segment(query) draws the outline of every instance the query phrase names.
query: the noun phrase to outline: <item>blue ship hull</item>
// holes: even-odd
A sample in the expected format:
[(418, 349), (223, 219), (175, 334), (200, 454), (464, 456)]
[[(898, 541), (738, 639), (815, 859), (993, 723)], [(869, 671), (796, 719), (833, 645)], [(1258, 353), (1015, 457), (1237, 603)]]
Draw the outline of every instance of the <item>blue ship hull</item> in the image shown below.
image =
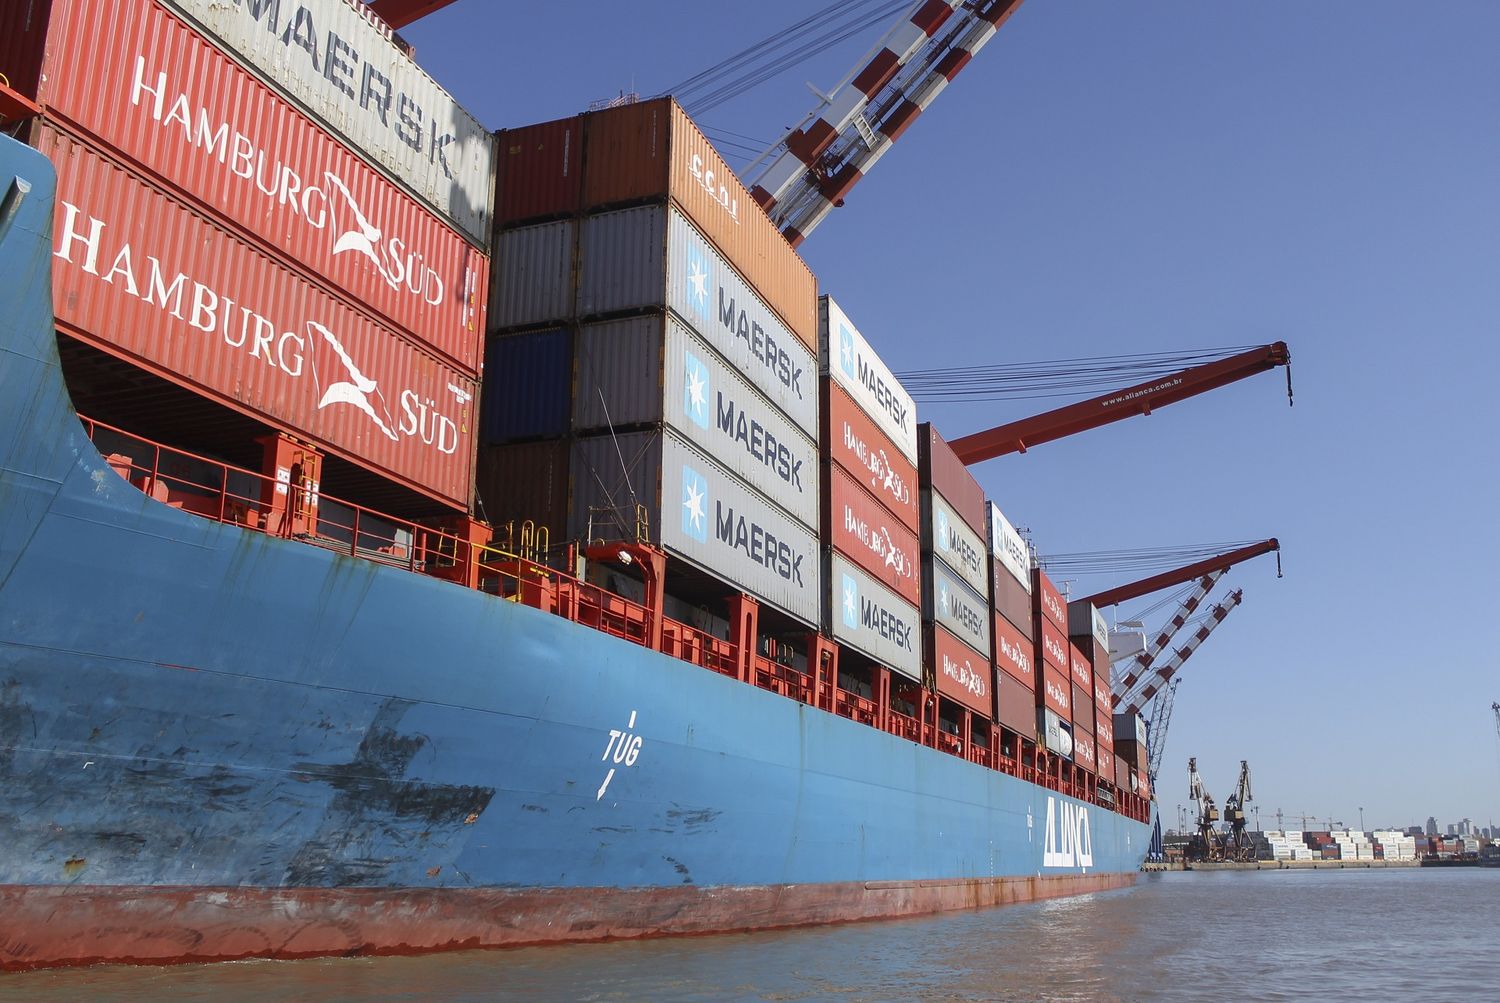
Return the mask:
[(40, 154), (0, 138), (0, 187), (10, 185), (0, 229), (0, 613), (0, 967), (393, 951), (749, 928), (902, 915), (1113, 887), (1131, 881), (1148, 846), (1148, 825), (481, 592), (184, 514), (146, 497), (103, 463), (72, 412), (57, 360), (49, 296), (53, 170)]

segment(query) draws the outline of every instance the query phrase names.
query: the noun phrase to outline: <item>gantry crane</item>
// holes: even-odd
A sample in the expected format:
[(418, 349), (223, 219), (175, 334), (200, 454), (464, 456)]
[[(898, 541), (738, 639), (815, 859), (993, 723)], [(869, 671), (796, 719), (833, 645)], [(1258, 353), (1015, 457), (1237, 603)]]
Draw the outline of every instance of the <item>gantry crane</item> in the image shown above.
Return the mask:
[(1234, 793), (1226, 799), (1223, 815), (1228, 828), (1225, 839), (1225, 858), (1241, 861), (1249, 860), (1253, 851), (1246, 834), (1247, 822), (1246, 807), (1253, 798), (1251, 787), (1251, 776), (1247, 761), (1242, 759), (1238, 782)]
[(1214, 800), (1207, 790), (1196, 767), (1196, 758), (1190, 758), (1188, 765), (1190, 790), (1189, 797), (1196, 809), (1195, 831), (1184, 856), (1191, 861), (1207, 861), (1217, 859), (1220, 855), (1220, 845), (1216, 827), (1219, 817), (1219, 812)]

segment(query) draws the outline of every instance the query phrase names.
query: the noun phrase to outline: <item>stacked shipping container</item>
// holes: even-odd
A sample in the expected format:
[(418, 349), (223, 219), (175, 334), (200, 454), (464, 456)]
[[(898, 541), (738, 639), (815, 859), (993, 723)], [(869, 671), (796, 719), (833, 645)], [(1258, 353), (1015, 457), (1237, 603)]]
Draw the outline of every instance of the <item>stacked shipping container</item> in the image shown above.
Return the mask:
[(1092, 722), (1091, 733), (1094, 737), (1098, 778), (1104, 782), (1118, 786), (1114, 754), (1113, 703), (1111, 692), (1111, 682), (1108, 629), (1104, 618), (1097, 608), (1085, 601), (1075, 601), (1067, 606), (1067, 617), (1074, 682), (1083, 691), (1075, 697), (1075, 725), (1080, 719), (1077, 709), (1087, 706), (1089, 712), (1086, 716)]
[(1065, 605), (1061, 594), (1044, 571), (1035, 567), (1032, 571), (1033, 621), (1035, 636), (1035, 654), (1038, 667), (1038, 703), (1039, 725), (1050, 750), (1066, 759), (1073, 758), (1075, 745), (1073, 718), (1074, 691), (1072, 685)]
[(824, 621), (830, 635), (841, 644), (914, 682), (922, 679), (923, 640), (918, 628), (922, 592), (918, 530), (919, 522), (914, 403), (831, 296), (819, 299), (820, 340), (819, 391), (825, 418), (822, 439), (824, 497), (823, 540), (828, 546), (828, 593)]
[[(664, 99), (501, 133), (496, 263), (478, 484), (492, 520), (536, 519), (557, 537), (635, 539), (641, 505), (651, 538), (678, 559), (813, 627), (820, 614), (818, 407), (812, 350), (816, 331), (813, 278), (680, 108)], [(551, 470), (567, 469), (569, 506), (538, 509), (526, 482), (539, 455)]]
[[(464, 212), (444, 198), (421, 206), (380, 171), (411, 181), (381, 136), (338, 134), (327, 118), (312, 119), (292, 102), (329, 83), (320, 72), (312, 83), (292, 61), (281, 66), (269, 86), (253, 73), (255, 37), (230, 29), (207, 37), (149, 0), (55, 0), (48, 16), (1, 43), (8, 55), (30, 49), (38, 67), (35, 96), (46, 114), (33, 128), (33, 143), (54, 159), (61, 175), (55, 270), (60, 327), (74, 337), (450, 505), (467, 510), (472, 482), (473, 426), (488, 263), (483, 252), (464, 241), (488, 225), (488, 186), (478, 187)], [(368, 68), (380, 64), (386, 77), (426, 80), (386, 35), (360, 43)], [(333, 32), (369, 33), (374, 25), (341, 0), (323, 0), (306, 5)], [(473, 121), (428, 79), (420, 91), (434, 122)], [(464, 126), (463, 169), (488, 173), (489, 143)]]
[(999, 672), (996, 679), (996, 716), (1001, 724), (1029, 741), (1037, 736), (1037, 689), (1040, 670), (1035, 653), (1035, 629), (1031, 614), (1031, 556), (1028, 546), (996, 504), (990, 502), (987, 508), (989, 547), (989, 570), (994, 659)]

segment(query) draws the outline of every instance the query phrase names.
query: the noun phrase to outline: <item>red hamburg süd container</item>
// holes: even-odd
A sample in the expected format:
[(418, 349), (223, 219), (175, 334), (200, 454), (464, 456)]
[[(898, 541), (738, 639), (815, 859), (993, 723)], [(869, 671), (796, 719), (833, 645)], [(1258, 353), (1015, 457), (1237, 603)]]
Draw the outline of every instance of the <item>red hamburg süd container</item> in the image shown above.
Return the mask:
[[(993, 711), (993, 669), (987, 661), (981, 658), (965, 643), (957, 639), (941, 625), (932, 624), (925, 627), (928, 646), (928, 663), (932, 666), (938, 693), (989, 719)], [(1034, 715), (1033, 707), (1027, 709)]]
[(487, 256), (205, 39), (150, 0), (55, 0), (40, 98), (48, 117), (124, 156), (233, 231), (275, 251), (288, 269), (301, 270), (315, 283), (332, 285), (471, 377), (478, 374), (489, 281)]
[(1096, 761), (1101, 779), (1105, 779), (1114, 784), (1115, 777), (1113, 765), (1114, 761), (1114, 752), (1112, 744), (1099, 735), (1096, 728), (1095, 739), (1095, 745)]
[(1000, 560), (991, 555), (992, 603), (994, 610), (1031, 641), (1035, 641), (1035, 629), (1031, 595), (1021, 583), (1005, 568)]
[(1075, 763), (1091, 773), (1095, 773), (1097, 769), (1095, 742), (1092, 737), (1075, 726), (1073, 733), (1074, 750), (1073, 759)]
[(1035, 694), (1031, 687), (1003, 670), (996, 673), (996, 719), (1004, 726), (1029, 740), (1035, 740), (1037, 719)]
[(914, 532), (919, 531), (920, 511), (916, 468), (897, 447), (833, 380), (824, 377), (820, 382), (826, 391), (825, 398), (823, 436), (825, 451), (832, 462), (841, 467)]
[[(1036, 606), (1041, 615), (1051, 622), (1066, 645), (1068, 633), (1066, 604), (1061, 594), (1044, 571), (1039, 568), (1033, 568), (1033, 593), (1036, 598)], [(1066, 664), (1065, 660), (1058, 664)]]
[(1109, 744), (1112, 748), (1115, 743), (1112, 715), (1105, 713), (1096, 714), (1096, 722), (1095, 731), (1100, 741)]
[(1071, 686), (1072, 700), (1072, 719), (1075, 735), (1081, 732), (1086, 732), (1091, 735), (1095, 733), (1095, 710), (1091, 692), (1073, 682)]
[(329, 294), (279, 267), (275, 261), (44, 123), (34, 129), (35, 146), (51, 159), (59, 172), (53, 265), (55, 305), (59, 326), (106, 351), (138, 363), (167, 379), (301, 436), (431, 496), (467, 508), (472, 482), (474, 408), (478, 384)]
[(917, 432), (919, 481), (923, 486), (932, 485), (982, 541), (988, 537), (984, 492), (967, 468), (930, 423), (920, 423)]
[(1019, 680), (1029, 689), (1034, 690), (1036, 686), (1036, 674), (1033, 643), (1003, 617), (997, 615), (993, 619), (995, 658), (997, 666)]
[(828, 517), (826, 539), (833, 547), (904, 599), (917, 606), (921, 603), (921, 572), (918, 537), (838, 466), (830, 464), (827, 497)]
[(1105, 677), (1101, 677), (1096, 671), (1093, 677), (1093, 683), (1092, 687), (1096, 709), (1101, 713), (1107, 715), (1112, 715), (1113, 709), (1113, 703), (1110, 684)]
[(1069, 644), (1069, 656), (1071, 672), (1074, 684), (1079, 686), (1091, 694), (1093, 678), (1092, 667), (1088, 660), (1076, 645)]
[(1070, 677), (1068, 643), (1065, 637), (1057, 627), (1044, 617), (1040, 622), (1038, 645), (1039, 660), (1047, 662), (1057, 668), (1066, 681)]
[(1039, 672), (1041, 687), (1037, 694), (1040, 705), (1052, 710), (1065, 721), (1071, 721), (1071, 688), (1066, 676), (1062, 670), (1044, 663), (1040, 668)]
[(582, 164), (584, 116), (575, 117), (500, 131), (497, 136), (496, 225), (502, 227), (572, 215), (579, 211), (582, 197)]
[(668, 197), (675, 201), (802, 342), (817, 355), (819, 328), (815, 278), (700, 130), (671, 98), (664, 98), (588, 113), (585, 117), (584, 209), (589, 210)]

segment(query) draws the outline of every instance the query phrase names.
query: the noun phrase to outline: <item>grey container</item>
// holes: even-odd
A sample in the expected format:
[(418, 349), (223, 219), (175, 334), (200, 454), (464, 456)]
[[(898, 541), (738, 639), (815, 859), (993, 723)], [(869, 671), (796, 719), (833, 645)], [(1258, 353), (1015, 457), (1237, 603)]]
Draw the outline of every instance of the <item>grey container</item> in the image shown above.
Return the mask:
[(677, 557), (813, 628), (818, 622), (822, 579), (816, 534), (668, 429), (658, 431), (586, 437), (575, 442), (572, 466), (573, 497), (569, 520), (570, 535), (598, 539), (635, 538), (637, 525), (636, 506), (643, 507), (649, 538)]
[(828, 584), (829, 600), (825, 617), (825, 628), (835, 640), (916, 681), (921, 681), (921, 632), (919, 611), (840, 554), (829, 549), (830, 562)]
[(819, 509), (818, 451), (816, 443), (736, 373), (734, 369), (671, 314), (658, 314), (584, 326), (579, 335), (574, 393), (574, 428), (584, 431), (665, 422), (690, 443), (712, 457), (809, 528), (816, 528)]
[(986, 660), (990, 657), (992, 624), (989, 603), (967, 585), (962, 578), (940, 561), (924, 556), (923, 605), (923, 616), (944, 626)]
[(923, 522), (922, 531), (923, 551), (932, 555), (961, 577), (977, 595), (987, 596), (990, 588), (989, 571), (985, 542), (956, 512), (935, 488), (924, 488), (921, 492)]
[(489, 324), (492, 331), (564, 322), (572, 318), (574, 311), (573, 265), (577, 225), (574, 220), (556, 222), (504, 231), (496, 237), (493, 262), (494, 276), (489, 306)]

